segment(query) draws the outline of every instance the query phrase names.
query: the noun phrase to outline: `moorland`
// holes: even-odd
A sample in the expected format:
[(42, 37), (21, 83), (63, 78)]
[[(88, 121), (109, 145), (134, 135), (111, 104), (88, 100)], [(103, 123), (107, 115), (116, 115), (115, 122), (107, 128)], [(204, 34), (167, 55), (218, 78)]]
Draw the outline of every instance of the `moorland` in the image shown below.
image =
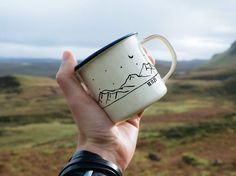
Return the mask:
[[(222, 53), (215, 55), (212, 59), (196, 68), (186, 69), (181, 68), (167, 84), (168, 92), (166, 96), (154, 104), (146, 110), (141, 122), (141, 127), (136, 152), (131, 163), (125, 173), (125, 175), (130, 176), (236, 176), (236, 42), (228, 50)], [(0, 75), (0, 175), (5, 176), (28, 176), (57, 175), (59, 171), (74, 151), (76, 144), (77, 130), (71, 118), (70, 112), (61, 92), (54, 78), (55, 74), (12, 74)]]

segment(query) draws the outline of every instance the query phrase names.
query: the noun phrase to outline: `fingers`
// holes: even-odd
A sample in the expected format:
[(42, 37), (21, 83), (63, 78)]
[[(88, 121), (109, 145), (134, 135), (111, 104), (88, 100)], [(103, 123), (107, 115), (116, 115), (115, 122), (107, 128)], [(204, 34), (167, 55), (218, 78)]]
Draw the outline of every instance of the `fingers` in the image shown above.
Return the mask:
[[(64, 85), (66, 86), (66, 84), (64, 84), (67, 81), (69, 82), (70, 80), (71, 79), (67, 80), (69, 76), (71, 78), (74, 73), (74, 68), (77, 64), (77, 62), (74, 57), (72, 53), (69, 51), (65, 51), (63, 54), (63, 56), (60, 67), (57, 73), (56, 77), (57, 81), (59, 81), (60, 85), (59, 83), (60, 87), (62, 85), (64, 89)], [(65, 79), (66, 77), (67, 79)], [(64, 83), (62, 84), (60, 83)]]
[(74, 74), (74, 68), (77, 64), (77, 62), (75, 58), (71, 52), (69, 51), (65, 51), (63, 54), (63, 56), (59, 70), (56, 75), (56, 79), (66, 98), (67, 99), (70, 101), (73, 97), (78, 97), (82, 98), (86, 96), (86, 94), (83, 88), (80, 83), (76, 78)]
[[(144, 112), (144, 110), (140, 112), (131, 118), (126, 121), (127, 122), (134, 126), (138, 128), (139, 126), (140, 121), (142, 116), (143, 116)], [(149, 59), (154, 66), (155, 64), (155, 59), (152, 58), (149, 54), (146, 48), (143, 48)]]
[(143, 115), (145, 110), (142, 111), (137, 114), (139, 118), (140, 116), (140, 119)]
[(144, 110), (135, 115), (131, 118), (126, 121), (127, 122), (136, 127), (137, 128), (139, 128), (140, 121), (142, 116), (143, 116), (144, 112)]
[(155, 59), (152, 58), (149, 54), (146, 48), (143, 48), (149, 59), (154, 66), (155, 64)]

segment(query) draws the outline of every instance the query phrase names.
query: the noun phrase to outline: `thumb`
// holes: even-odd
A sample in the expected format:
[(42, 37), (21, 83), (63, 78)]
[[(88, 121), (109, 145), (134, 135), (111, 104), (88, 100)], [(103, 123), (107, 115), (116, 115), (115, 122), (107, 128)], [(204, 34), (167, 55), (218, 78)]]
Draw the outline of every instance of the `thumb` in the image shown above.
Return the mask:
[(71, 51), (65, 51), (63, 54), (62, 60), (61, 63), (59, 70), (57, 74), (57, 76), (69, 76), (73, 75), (74, 71), (74, 68), (77, 64), (77, 62), (74, 56)]
[(63, 59), (62, 57), (61, 65), (56, 75), (56, 79), (65, 96), (65, 97), (70, 103), (70, 100), (74, 97), (84, 97), (86, 93), (85, 92), (81, 84), (78, 79), (76, 79), (74, 72), (74, 68), (77, 64), (77, 62), (73, 54), (69, 51), (65, 51), (63, 54)]

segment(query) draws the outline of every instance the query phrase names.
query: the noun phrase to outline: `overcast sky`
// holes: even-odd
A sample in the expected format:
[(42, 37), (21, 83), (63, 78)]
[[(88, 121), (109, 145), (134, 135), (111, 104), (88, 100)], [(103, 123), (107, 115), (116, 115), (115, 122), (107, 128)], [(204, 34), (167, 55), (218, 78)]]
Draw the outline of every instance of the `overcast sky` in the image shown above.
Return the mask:
[[(155, 33), (163, 35), (171, 42), (177, 53), (179, 60), (187, 60), (197, 58), (204, 59), (208, 59), (214, 54), (223, 51), (229, 47), (232, 42), (236, 40), (236, 0), (207, 0), (203, 1), (193, 0), (118, 0), (17, 0), (0, 0), (0, 57), (38, 57), (60, 58), (64, 49), (70, 49), (75, 52), (78, 59), (82, 59), (103, 46), (122, 36), (132, 32), (139, 32), (138, 38), (142, 41), (142, 38)], [(159, 46), (156, 42), (152, 44), (149, 49), (155, 56), (161, 59), (167, 59), (168, 56), (164, 47)]]

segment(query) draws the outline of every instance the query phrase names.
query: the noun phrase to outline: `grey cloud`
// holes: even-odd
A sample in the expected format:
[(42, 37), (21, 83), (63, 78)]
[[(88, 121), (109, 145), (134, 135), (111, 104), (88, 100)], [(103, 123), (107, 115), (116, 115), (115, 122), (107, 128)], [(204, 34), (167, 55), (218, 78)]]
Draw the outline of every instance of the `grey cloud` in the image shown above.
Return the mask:
[[(235, 19), (236, 15), (236, 1), (216, 1), (210, 0), (202, 2), (192, 0), (168, 1), (156, 0), (149, 0), (145, 1), (129, 0), (112, 1), (108, 0), (82, 0), (78, 1), (74, 0), (52, 0), (48, 1), (44, 0), (38, 1), (24, 0), (20, 1), (14, 0), (2, 0), (0, 4), (1, 13), (0, 14), (0, 42), (14, 43), (41, 46), (63, 46), (68, 45), (98, 48), (125, 34), (132, 32), (139, 32), (141, 38), (153, 33), (158, 33), (163, 35), (170, 39), (178, 48), (179, 52), (185, 52), (179, 43), (177, 42), (183, 38), (194, 37), (205, 38), (213, 42), (232, 43), (236, 38), (236, 23)], [(206, 51), (198, 47), (199, 51), (187, 51), (189, 54), (199, 52), (202, 57)], [(223, 26), (229, 31), (219, 30)]]

